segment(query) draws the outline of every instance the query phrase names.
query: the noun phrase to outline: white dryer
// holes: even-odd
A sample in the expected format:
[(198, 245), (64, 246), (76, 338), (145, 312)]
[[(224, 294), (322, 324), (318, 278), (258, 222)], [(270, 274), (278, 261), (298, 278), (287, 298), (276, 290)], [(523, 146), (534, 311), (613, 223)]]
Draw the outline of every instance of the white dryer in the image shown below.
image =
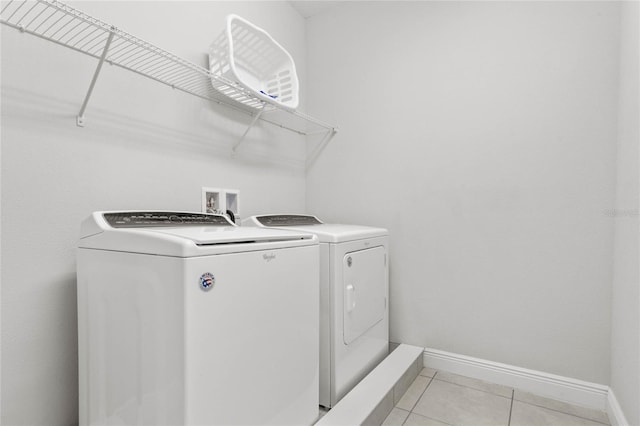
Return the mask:
[(244, 424), (299, 425), (312, 424), (318, 416), (318, 297), (318, 242), (316, 237), (302, 232), (236, 227), (223, 216), (180, 212), (95, 212), (83, 222), (77, 255), (78, 285), (79, 404), (80, 424), (175, 425), (223, 425)]
[(318, 236), (320, 244), (320, 405), (331, 408), (388, 355), (389, 326), (388, 319), (388, 231), (382, 228), (324, 223), (314, 216), (306, 215), (279, 214), (254, 216), (244, 220), (242, 225), (284, 229), (300, 232), (308, 232)]

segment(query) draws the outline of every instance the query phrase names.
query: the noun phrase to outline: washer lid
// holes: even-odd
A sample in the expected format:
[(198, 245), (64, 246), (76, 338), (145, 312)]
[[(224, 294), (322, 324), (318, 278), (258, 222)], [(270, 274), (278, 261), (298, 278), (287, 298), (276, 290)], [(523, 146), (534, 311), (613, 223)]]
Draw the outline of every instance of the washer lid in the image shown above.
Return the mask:
[[(242, 228), (232, 224), (224, 216), (181, 212), (95, 212), (81, 224), (81, 236), (78, 247), (83, 248), (183, 257), (202, 256), (216, 254), (294, 247), (317, 244), (318, 239), (311, 234), (298, 231), (287, 231), (276, 229)], [(181, 224), (177, 219), (184, 220)]]
[(221, 215), (183, 212), (151, 211), (127, 211), (123, 212), (105, 212), (101, 214), (109, 226), (113, 228), (146, 228), (186, 226), (231, 226), (234, 224), (229, 221), (227, 217)]
[(246, 228), (231, 226), (185, 226), (178, 227), (147, 229), (143, 231), (161, 235), (174, 236), (180, 238), (189, 240), (199, 246), (208, 246), (228, 244), (242, 244), (266, 242), (278, 242), (310, 239), (311, 234), (299, 232), (290, 232), (277, 229), (264, 229)]
[(273, 215), (269, 215), (255, 216), (255, 220), (260, 224), (265, 227), (292, 226), (301, 226), (323, 224), (317, 217), (310, 215), (288, 214), (275, 214)]
[(338, 243), (357, 240), (384, 236), (388, 236), (388, 230), (381, 228), (355, 225), (339, 224), (330, 224), (322, 223), (317, 217), (309, 215), (300, 215), (278, 214), (276, 215), (263, 215), (253, 216), (243, 220), (243, 225), (252, 226), (286, 229), (286, 230), (312, 233), (318, 236), (320, 242), (333, 243)]

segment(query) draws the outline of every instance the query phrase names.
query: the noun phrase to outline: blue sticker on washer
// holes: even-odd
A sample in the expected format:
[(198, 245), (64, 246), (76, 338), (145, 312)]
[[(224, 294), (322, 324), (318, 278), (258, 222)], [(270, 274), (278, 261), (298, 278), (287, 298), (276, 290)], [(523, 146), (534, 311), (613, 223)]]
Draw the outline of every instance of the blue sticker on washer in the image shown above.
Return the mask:
[(200, 288), (205, 291), (207, 291), (211, 289), (215, 283), (215, 279), (214, 275), (208, 272), (203, 274), (202, 274), (199, 280), (200, 282)]

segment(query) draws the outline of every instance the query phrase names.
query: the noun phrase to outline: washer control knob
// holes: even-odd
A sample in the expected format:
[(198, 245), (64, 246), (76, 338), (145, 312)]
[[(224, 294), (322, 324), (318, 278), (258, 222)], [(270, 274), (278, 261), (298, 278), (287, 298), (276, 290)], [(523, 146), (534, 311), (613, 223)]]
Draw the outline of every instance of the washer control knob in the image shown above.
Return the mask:
[(182, 223), (184, 222), (182, 218), (180, 216), (176, 215), (171, 215), (169, 218), (170, 221), (174, 223)]

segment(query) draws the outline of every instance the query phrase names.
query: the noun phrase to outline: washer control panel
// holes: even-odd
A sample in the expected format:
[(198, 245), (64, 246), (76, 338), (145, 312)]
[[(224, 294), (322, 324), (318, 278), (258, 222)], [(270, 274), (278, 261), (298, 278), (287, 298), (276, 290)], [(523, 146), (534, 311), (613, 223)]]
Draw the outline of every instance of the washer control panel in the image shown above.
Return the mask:
[(308, 215), (266, 215), (256, 217), (256, 220), (261, 224), (265, 226), (271, 227), (284, 226), (298, 226), (322, 224), (323, 223), (314, 216)]
[(209, 214), (178, 212), (157, 212), (120, 212), (104, 213), (104, 218), (111, 227), (116, 228), (155, 227), (197, 226), (234, 226), (226, 217), (219, 215)]

